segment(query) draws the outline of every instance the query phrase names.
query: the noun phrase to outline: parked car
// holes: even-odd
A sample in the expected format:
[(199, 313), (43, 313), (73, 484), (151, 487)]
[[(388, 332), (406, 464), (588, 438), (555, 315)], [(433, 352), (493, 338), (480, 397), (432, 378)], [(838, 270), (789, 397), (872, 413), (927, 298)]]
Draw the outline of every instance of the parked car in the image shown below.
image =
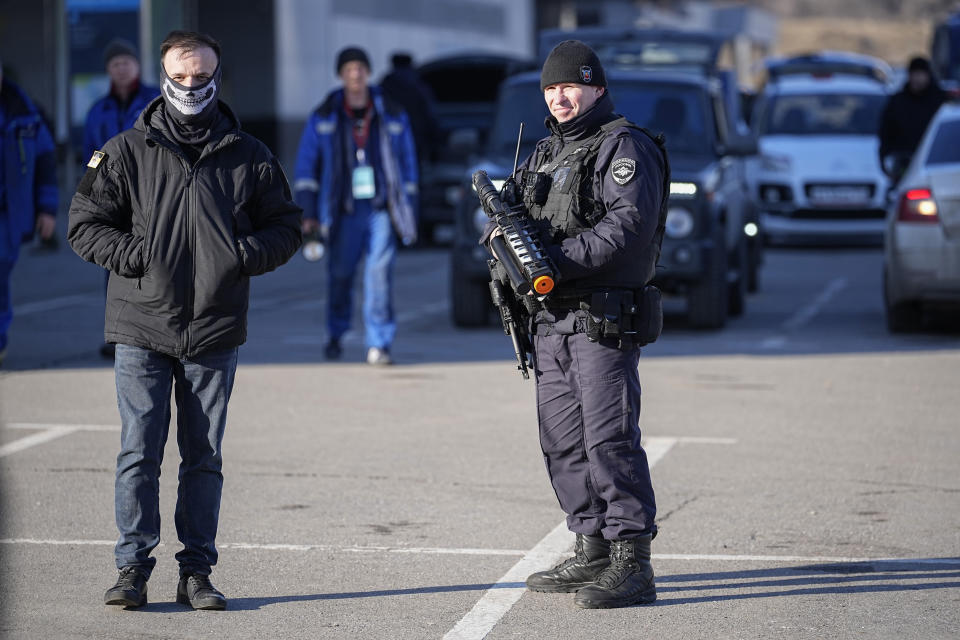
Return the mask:
[(886, 231), (884, 246), (884, 294), (887, 324), (890, 331), (897, 332), (921, 329), (924, 311), (939, 310), (947, 312), (954, 321), (960, 321), (960, 103), (946, 103), (938, 112), (930, 124), (911, 162), (892, 195), (885, 219)]
[(437, 224), (452, 224), (455, 210), (462, 195), (462, 176), (472, 157), (477, 156), (485, 147), (488, 133), (493, 121), (496, 101), (500, 85), (506, 77), (515, 72), (532, 68), (532, 61), (510, 56), (479, 53), (475, 54), (462, 54), (435, 59), (417, 68), (418, 74), (433, 93), (435, 114), (439, 131), (435, 154), (425, 164), (421, 178), (420, 207), (420, 236), (430, 242)]
[(775, 74), (758, 99), (752, 123), (757, 137), (760, 155), (749, 164), (749, 180), (760, 207), (764, 232), (769, 242), (828, 242), (880, 244), (888, 182), (878, 157), (879, 140), (877, 134), (880, 116), (890, 91), (887, 82), (863, 75), (853, 75), (823, 71)]
[[(728, 132), (718, 82), (692, 74), (611, 70), (607, 73), (608, 89), (618, 112), (655, 133), (665, 132), (672, 171), (672, 181), (666, 230), (655, 282), (666, 292), (687, 297), (689, 322), (693, 327), (716, 328), (724, 325), (728, 316), (744, 312), (748, 268), (746, 236), (744, 232), (744, 212), (747, 205), (742, 157), (756, 151), (749, 139), (738, 138)], [(505, 179), (511, 171), (519, 124), (525, 123), (520, 158), (532, 152), (535, 142), (547, 133), (540, 123), (548, 114), (539, 85), (539, 74), (525, 73), (509, 78), (503, 85), (485, 159), (470, 170), (483, 169), (493, 178)], [(452, 317), (457, 326), (476, 326), (486, 324), (490, 316), (486, 251), (476, 242), (487, 219), (472, 192), (458, 210), (454, 248), (451, 254)]]

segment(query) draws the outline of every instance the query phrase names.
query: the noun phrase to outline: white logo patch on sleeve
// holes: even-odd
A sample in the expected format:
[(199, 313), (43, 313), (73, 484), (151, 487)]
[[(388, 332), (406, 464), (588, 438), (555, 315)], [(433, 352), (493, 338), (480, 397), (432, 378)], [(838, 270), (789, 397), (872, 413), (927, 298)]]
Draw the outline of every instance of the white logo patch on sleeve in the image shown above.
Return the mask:
[(621, 186), (626, 185), (636, 175), (636, 163), (634, 159), (630, 158), (618, 158), (613, 161), (611, 165), (611, 171), (614, 181)]

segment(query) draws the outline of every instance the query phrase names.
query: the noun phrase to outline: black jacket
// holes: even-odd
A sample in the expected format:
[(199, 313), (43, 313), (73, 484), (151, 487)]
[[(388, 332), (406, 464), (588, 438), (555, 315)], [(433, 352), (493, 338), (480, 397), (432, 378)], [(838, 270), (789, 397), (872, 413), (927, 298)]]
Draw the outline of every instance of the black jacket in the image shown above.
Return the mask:
[[(619, 287), (640, 288), (652, 278), (659, 250), (658, 230), (663, 223), (661, 219), (667, 163), (665, 155), (647, 135), (634, 128), (618, 127), (607, 133), (600, 145), (593, 168), (592, 183), (592, 199), (602, 207), (603, 215), (592, 228), (547, 248), (560, 273), (560, 290)], [(589, 140), (597, 135), (603, 125), (616, 119), (613, 103), (605, 94), (592, 108), (569, 122), (560, 124), (551, 115), (546, 122), (550, 136), (539, 141), (535, 151), (523, 164), (522, 169), (536, 171), (552, 160), (569, 142)], [(624, 171), (615, 173), (618, 167)]]
[(105, 339), (183, 357), (236, 347), (245, 341), (250, 278), (282, 266), (297, 250), (300, 243), (300, 214), (279, 163), (264, 144), (239, 129), (239, 122), (222, 102), (221, 115), (197, 162), (193, 165), (169, 133), (162, 114), (163, 98), (157, 98), (146, 107), (133, 129), (123, 132), (104, 144), (102, 161), (84, 175), (70, 205), (68, 237), (71, 246), (80, 257), (110, 270), (105, 323)]
[(890, 97), (882, 113), (879, 134), (880, 143), (879, 152), (881, 160), (889, 154), (894, 153), (913, 154), (920, 142), (927, 127), (939, 108), (946, 100), (946, 94), (931, 78), (931, 83), (926, 90), (918, 94), (911, 92), (907, 86), (897, 93)]

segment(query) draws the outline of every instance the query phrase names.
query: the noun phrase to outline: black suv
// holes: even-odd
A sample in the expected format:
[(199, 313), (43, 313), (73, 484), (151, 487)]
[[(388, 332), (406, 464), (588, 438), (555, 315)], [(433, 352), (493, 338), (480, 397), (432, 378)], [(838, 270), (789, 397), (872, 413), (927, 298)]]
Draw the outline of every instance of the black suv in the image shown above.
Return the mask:
[[(667, 224), (655, 281), (665, 292), (687, 297), (689, 325), (702, 328), (722, 328), (729, 313), (736, 316), (744, 311), (748, 273), (747, 240), (743, 226), (748, 203), (742, 156), (756, 154), (755, 142), (728, 133), (719, 82), (695, 75), (613, 70), (607, 73), (608, 88), (617, 112), (655, 133), (664, 132), (671, 163), (672, 179)], [(525, 123), (521, 159), (532, 152), (535, 142), (546, 134), (542, 122), (548, 113), (539, 86), (539, 74), (525, 73), (508, 78), (501, 88), (496, 118), (488, 141), (486, 161), (472, 169), (485, 169), (492, 179), (504, 179), (511, 170), (519, 122)], [(476, 243), (486, 219), (473, 192), (465, 189), (467, 194), (458, 210), (451, 264), (452, 317), (457, 326), (478, 326), (488, 323), (491, 307), (487, 286), (486, 251)]]
[(434, 228), (439, 224), (450, 224), (462, 194), (462, 175), (469, 163), (486, 145), (488, 133), (493, 121), (498, 89), (503, 80), (512, 73), (532, 68), (532, 61), (504, 55), (486, 54), (460, 54), (436, 59), (417, 68), (420, 77), (433, 93), (435, 115), (439, 138), (436, 142), (433, 156), (425, 159), (422, 167), (420, 205), (420, 237), (428, 242), (432, 241)]

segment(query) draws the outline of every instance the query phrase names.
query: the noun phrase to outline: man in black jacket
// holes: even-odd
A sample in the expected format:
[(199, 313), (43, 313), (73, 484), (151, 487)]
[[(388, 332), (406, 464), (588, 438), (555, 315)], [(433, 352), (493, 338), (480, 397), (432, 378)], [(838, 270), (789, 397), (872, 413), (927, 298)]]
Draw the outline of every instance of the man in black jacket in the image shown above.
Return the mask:
[(880, 146), (879, 151), (881, 164), (890, 156), (898, 156), (904, 168), (918, 146), (929, 123), (947, 97), (946, 93), (939, 85), (934, 77), (930, 63), (925, 57), (915, 57), (909, 63), (907, 81), (899, 92), (890, 97), (882, 113), (879, 131)]
[(218, 557), (215, 545), (222, 485), (222, 440), (240, 345), (245, 341), (250, 277), (270, 271), (286, 262), (300, 246), (300, 214), (278, 162), (264, 144), (240, 130), (236, 117), (218, 98), (220, 79), (220, 45), (207, 35), (175, 30), (161, 43), (162, 95), (146, 107), (134, 127), (119, 134), (94, 153), (71, 204), (68, 239), (79, 256), (110, 270), (104, 338), (116, 344), (116, 382), (122, 429), (115, 484), (116, 521), (121, 535), (114, 551), (120, 578), (105, 594), (105, 603), (136, 607), (146, 603), (147, 582), (156, 560), (149, 555), (159, 542), (160, 520), (158, 499), (160, 467), (169, 424), (171, 389), (177, 401), (177, 437), (181, 457), (175, 524), (183, 549), (176, 555), (180, 568), (177, 601), (199, 609), (224, 609), (227, 601), (210, 583), (209, 574)]

